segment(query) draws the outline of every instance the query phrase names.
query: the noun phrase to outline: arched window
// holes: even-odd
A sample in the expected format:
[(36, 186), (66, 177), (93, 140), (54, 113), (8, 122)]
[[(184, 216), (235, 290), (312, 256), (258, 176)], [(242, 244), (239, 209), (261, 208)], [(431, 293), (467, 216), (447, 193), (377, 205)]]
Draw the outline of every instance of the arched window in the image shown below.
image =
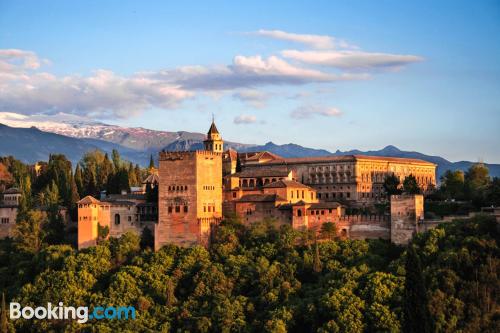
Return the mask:
[(297, 216), (300, 216), (298, 217), (302, 216), (302, 211), (303, 210), (299, 209), (297, 211)]
[(120, 216), (119, 214), (115, 214), (114, 221), (115, 219), (115, 225), (119, 225), (120, 223)]

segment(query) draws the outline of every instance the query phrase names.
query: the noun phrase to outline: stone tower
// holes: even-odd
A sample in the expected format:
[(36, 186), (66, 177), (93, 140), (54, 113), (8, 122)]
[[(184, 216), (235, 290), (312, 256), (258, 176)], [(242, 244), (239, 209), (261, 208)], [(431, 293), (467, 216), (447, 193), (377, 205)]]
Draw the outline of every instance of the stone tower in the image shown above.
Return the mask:
[(159, 185), (158, 211), (159, 215), (158, 223), (155, 227), (155, 250), (159, 249), (164, 245), (171, 243), (181, 246), (202, 245), (208, 245), (212, 229), (222, 220), (222, 157), (223, 141), (213, 121), (204, 144), (206, 150), (174, 152), (160, 152), (158, 176), (160, 180)]
[(204, 148), (206, 151), (210, 151), (218, 153), (222, 153), (223, 151), (223, 141), (219, 132), (218, 131), (213, 118), (212, 118), (212, 122), (208, 132), (206, 140), (204, 140)]
[(423, 195), (392, 195), (390, 200), (391, 214), (391, 241), (396, 244), (401, 245), (407, 244), (419, 230), (419, 226), (422, 222), (424, 218), (424, 202)]

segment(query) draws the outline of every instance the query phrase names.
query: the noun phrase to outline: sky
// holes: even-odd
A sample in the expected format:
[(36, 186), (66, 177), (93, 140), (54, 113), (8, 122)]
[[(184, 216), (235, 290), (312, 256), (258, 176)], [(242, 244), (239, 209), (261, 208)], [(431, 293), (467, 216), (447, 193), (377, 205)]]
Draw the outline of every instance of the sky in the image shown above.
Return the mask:
[(205, 132), (208, 128), (213, 114), (224, 140), (236, 142), (262, 144), (271, 141), (277, 144), (293, 143), (332, 151), (353, 149), (374, 150), (393, 144), (401, 149), (442, 156), (452, 161), (466, 160), (500, 163), (500, 1), (175, 1), (0, 1), (0, 112), (13, 112), (28, 115), (44, 114), (55, 116), (66, 113), (114, 124), (163, 130)]

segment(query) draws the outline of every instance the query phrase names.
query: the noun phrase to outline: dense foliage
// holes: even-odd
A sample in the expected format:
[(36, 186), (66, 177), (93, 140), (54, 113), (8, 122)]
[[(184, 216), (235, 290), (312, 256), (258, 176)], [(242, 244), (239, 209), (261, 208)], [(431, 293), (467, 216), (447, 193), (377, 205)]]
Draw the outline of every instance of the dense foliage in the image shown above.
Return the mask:
[[(499, 329), (498, 305), (499, 283), (498, 232), (495, 221), (488, 217), (480, 216), (470, 220), (453, 222), (418, 236), (408, 250), (380, 240), (363, 241), (334, 239), (320, 242), (308, 241), (308, 235), (284, 227), (278, 230), (265, 221), (246, 228), (233, 219), (225, 221), (219, 229), (209, 250), (201, 247), (183, 248), (169, 245), (156, 253), (142, 247), (139, 236), (127, 234), (118, 239), (111, 239), (96, 247), (78, 251), (67, 245), (44, 246), (37, 252), (26, 251), (15, 241), (7, 240), (0, 242), (0, 288), (6, 291), (7, 300), (16, 300), (25, 305), (36, 305), (59, 301), (79, 305), (134, 305), (138, 311), (137, 320), (104, 320), (82, 324), (71, 321), (17, 321), (8, 323), (19, 331), (114, 332), (179, 331), (210, 332), (397, 332), (416, 323), (408, 313), (418, 313), (417, 320), (425, 318), (422, 314), (429, 314), (429, 320), (419, 324), (438, 332), (495, 332)], [(405, 284), (405, 275), (412, 284)]]

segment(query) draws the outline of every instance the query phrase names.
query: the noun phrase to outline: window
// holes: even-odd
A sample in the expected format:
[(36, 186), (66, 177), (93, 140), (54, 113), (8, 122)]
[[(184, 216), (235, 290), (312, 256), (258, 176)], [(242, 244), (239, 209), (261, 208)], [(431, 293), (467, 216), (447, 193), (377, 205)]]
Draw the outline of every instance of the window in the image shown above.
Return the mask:
[(233, 198), (236, 198), (237, 193), (235, 192), (233, 192)]
[(128, 221), (131, 222), (132, 221), (132, 217), (130, 216), (128, 216)]
[(1, 223), (4, 224), (8, 224), (9, 222), (9, 218), (1, 218)]
[(180, 213), (180, 206), (175, 206), (175, 211), (176, 213)]
[(188, 211), (188, 206), (184, 206), (184, 213), (187, 213)]
[(169, 206), (168, 208), (168, 212), (169, 214), (172, 213), (172, 206)]
[(304, 190), (302, 190), (302, 199), (304, 199)]
[(350, 192), (347, 192), (346, 195), (347, 198), (350, 198)]
[(115, 219), (115, 225), (119, 225), (120, 223), (120, 216), (119, 214), (115, 214), (114, 221)]
[(297, 216), (300, 216), (298, 217), (302, 216), (302, 211), (303, 210), (299, 209), (297, 211)]

